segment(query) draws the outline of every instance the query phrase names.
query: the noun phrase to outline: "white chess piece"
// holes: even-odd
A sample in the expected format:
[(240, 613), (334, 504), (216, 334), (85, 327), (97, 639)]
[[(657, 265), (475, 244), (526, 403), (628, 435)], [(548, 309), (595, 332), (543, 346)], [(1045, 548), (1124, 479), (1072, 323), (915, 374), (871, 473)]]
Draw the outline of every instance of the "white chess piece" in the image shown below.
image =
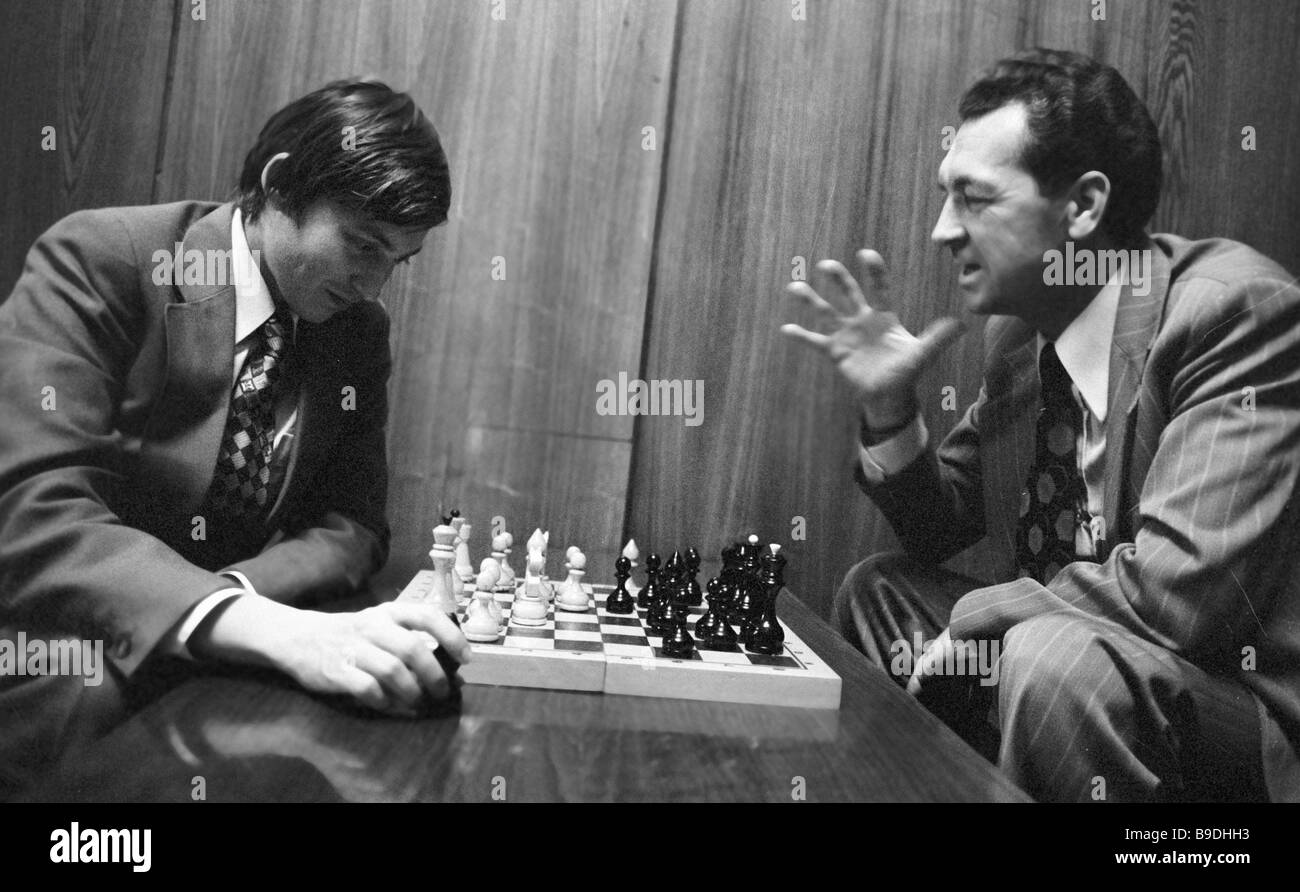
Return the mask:
[(538, 528), (530, 538), (528, 544), (528, 558), (523, 586), (517, 593), (511, 607), (511, 622), (523, 626), (537, 626), (544, 625), (549, 611), (549, 603), (544, 586), (545, 556), (545, 547), (547, 538)]
[(540, 529), (536, 529), (527, 542), (528, 555), (526, 567), (525, 582), (525, 593), (531, 596), (547, 598), (545, 579), (546, 547), (548, 538)]
[(502, 533), (493, 537), (492, 544), (491, 558), (497, 562), (498, 568), (498, 580), (495, 587), (497, 592), (514, 592), (513, 576), (507, 579), (506, 549), (508, 545), (508, 534)]
[(638, 565), (639, 551), (634, 539), (629, 539), (621, 554), (630, 561), (631, 573), (625, 587), (629, 594), (635, 598), (642, 588), (635, 580), (635, 571)]
[(499, 582), (500, 572), (500, 562), (491, 557), (484, 558), (480, 566), (479, 580), (483, 580), (483, 574), (491, 573), (491, 584), (490, 591), (494, 594), (489, 603), (490, 610), (499, 627), (504, 623), (504, 611), (495, 596)]
[[(545, 624), (549, 613), (549, 604), (547, 600), (541, 593), (539, 580), (534, 580), (534, 584), (530, 584), (526, 576), (525, 585), (517, 591), (511, 606), (511, 623), (523, 626), (540, 626)], [(530, 562), (529, 567), (530, 573), (534, 568), (534, 564)]]
[(473, 525), (464, 521), (459, 527), (459, 537), (456, 547), (456, 557), (455, 572), (467, 586), (475, 580), (475, 574), (469, 550), (468, 541), (472, 533)]
[(433, 529), (434, 544), (429, 554), (434, 564), (434, 572), (431, 589), (425, 601), (432, 604), (445, 613), (455, 614), (458, 606), (452, 585), (451, 570), (455, 555), (452, 544), (455, 540), (455, 529), (449, 525), (440, 524)]
[(501, 536), (503, 540), (503, 556), (501, 560), (501, 578), (498, 584), (499, 588), (504, 587), (505, 591), (513, 592), (516, 586), (516, 575), (509, 562), (509, 557), (512, 552), (513, 536), (508, 532), (503, 532)]
[(499, 576), (499, 567), (488, 558), (477, 578), (476, 590), (466, 614), (466, 619), (461, 628), (466, 638), (471, 641), (485, 643), (495, 642), (500, 636), (501, 624), (499, 615), (494, 616), (493, 609), (495, 598), (493, 589)]
[(568, 577), (561, 586), (556, 601), (557, 607), (568, 611), (580, 612), (588, 610), (590, 605), (587, 593), (583, 590), (581, 581), (585, 573), (586, 557), (577, 547), (569, 549), (570, 558), (568, 564), (570, 569)]

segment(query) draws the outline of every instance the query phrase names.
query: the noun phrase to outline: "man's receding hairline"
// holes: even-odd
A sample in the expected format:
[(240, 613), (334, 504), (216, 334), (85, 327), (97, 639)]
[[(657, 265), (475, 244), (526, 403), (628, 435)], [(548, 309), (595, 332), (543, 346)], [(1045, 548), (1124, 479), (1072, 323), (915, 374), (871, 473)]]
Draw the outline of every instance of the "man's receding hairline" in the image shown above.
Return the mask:
[(1026, 163), (1026, 154), (1032, 139), (1032, 133), (1029, 126), (1031, 110), (1028, 103), (1022, 98), (1014, 97), (997, 106), (962, 119), (960, 127), (964, 127), (968, 124), (988, 117), (1004, 109), (1016, 106), (1020, 106), (1023, 110), (1021, 133), (1019, 137), (1019, 144), (1015, 147), (1012, 161), (1015, 168), (1030, 177), (1033, 181), (1040, 194), (1047, 195), (1043, 190), (1043, 185), (1028, 167)]

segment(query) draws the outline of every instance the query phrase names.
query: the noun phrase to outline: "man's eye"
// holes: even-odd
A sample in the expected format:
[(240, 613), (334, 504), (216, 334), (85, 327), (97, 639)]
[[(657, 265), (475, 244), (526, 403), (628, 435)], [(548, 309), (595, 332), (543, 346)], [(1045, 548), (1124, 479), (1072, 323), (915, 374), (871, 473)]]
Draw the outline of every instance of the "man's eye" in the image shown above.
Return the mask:
[(972, 195), (964, 192), (961, 196), (962, 203), (967, 206), (980, 206), (988, 204), (989, 199), (981, 196)]

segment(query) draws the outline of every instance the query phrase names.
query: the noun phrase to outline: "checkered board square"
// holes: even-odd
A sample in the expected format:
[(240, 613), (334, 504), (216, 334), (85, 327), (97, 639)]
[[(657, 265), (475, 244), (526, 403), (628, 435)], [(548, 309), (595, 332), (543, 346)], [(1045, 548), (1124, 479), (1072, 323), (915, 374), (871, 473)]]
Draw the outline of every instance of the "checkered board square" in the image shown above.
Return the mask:
[[(783, 654), (771, 656), (752, 654), (741, 648), (734, 653), (698, 648), (690, 658), (673, 658), (663, 654), (661, 638), (647, 630), (644, 609), (624, 616), (607, 612), (605, 602), (612, 589), (611, 585), (583, 586), (592, 595), (591, 610), (575, 612), (552, 607), (545, 624), (529, 628), (508, 622), (513, 594), (496, 595), (507, 619), (502, 636), (494, 643), (473, 643), (474, 657), (460, 672), (468, 683), (476, 683), (776, 705), (839, 708), (841, 678), (782, 622), (786, 638)], [(419, 572), (400, 597), (418, 599), (431, 588), (432, 570)], [(690, 608), (687, 628), (692, 632), (705, 607)], [(462, 606), (457, 614), (463, 621), (466, 607)]]

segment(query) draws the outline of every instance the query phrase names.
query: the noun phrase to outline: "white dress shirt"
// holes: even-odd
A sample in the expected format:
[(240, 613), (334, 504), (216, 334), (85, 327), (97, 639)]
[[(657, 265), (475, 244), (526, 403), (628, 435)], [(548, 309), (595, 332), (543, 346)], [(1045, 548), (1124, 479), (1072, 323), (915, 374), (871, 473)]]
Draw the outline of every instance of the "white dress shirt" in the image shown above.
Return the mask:
[[(1105, 423), (1108, 411), (1109, 364), (1116, 314), (1123, 281), (1118, 274), (1107, 283), (1055, 341), (1057, 355), (1072, 382), (1072, 395), (1082, 411), (1083, 421), (1077, 442), (1079, 469), (1086, 488), (1086, 510), (1090, 520), (1076, 526), (1076, 553), (1081, 556), (1096, 555), (1096, 541), (1106, 538), (1104, 523)], [(919, 413), (910, 424), (892, 437), (871, 447), (859, 446), (861, 467), (868, 481), (878, 483), (903, 470), (927, 449), (928, 431)], [(1036, 356), (1047, 341), (1041, 334), (1037, 337)]]

